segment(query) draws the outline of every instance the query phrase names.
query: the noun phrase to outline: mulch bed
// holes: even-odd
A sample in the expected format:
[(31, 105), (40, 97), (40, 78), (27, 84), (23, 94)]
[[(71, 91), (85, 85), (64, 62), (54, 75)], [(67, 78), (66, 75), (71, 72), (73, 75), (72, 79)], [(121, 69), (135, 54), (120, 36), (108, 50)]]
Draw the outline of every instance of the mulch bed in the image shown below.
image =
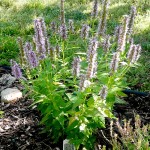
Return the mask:
[[(49, 136), (45, 133), (41, 133), (43, 126), (39, 125), (40, 118), (41, 120), (40, 114), (36, 108), (30, 107), (31, 103), (32, 105), (32, 100), (25, 98), (24, 98), (13, 104), (8, 104), (0, 103), (0, 110), (4, 111), (4, 114), (2, 118), (0, 118), (0, 150), (55, 150), (62, 149), (62, 140), (61, 142), (57, 144), (53, 144), (53, 143)], [(124, 99), (128, 103), (126, 104), (115, 104), (114, 109), (114, 113), (116, 117), (120, 120), (127, 119), (134, 119), (135, 114), (139, 114), (142, 120), (143, 125), (144, 124), (149, 124), (150, 120), (150, 95), (143, 97), (133, 95), (130, 95)], [(107, 141), (103, 136), (103, 135), (100, 130), (97, 135), (97, 140), (98, 144), (105, 144), (109, 146), (107, 147), (111, 147)], [(109, 140), (109, 119), (107, 119), (106, 124), (106, 128), (104, 131), (105, 135)]]

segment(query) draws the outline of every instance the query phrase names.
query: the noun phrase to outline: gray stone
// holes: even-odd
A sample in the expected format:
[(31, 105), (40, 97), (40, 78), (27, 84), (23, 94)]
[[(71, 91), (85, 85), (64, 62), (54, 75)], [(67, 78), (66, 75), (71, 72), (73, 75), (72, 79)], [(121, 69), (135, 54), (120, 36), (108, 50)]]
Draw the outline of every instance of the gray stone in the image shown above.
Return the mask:
[(22, 92), (16, 88), (8, 88), (4, 90), (1, 92), (1, 102), (10, 103), (12, 103), (20, 99), (21, 97), (22, 99)]
[(9, 74), (4, 74), (0, 79), (0, 92), (5, 89), (11, 87), (12, 85), (16, 80), (17, 79)]
[(69, 143), (69, 141), (70, 140), (66, 139), (64, 140), (63, 141), (63, 150), (75, 150), (75, 148), (73, 144)]

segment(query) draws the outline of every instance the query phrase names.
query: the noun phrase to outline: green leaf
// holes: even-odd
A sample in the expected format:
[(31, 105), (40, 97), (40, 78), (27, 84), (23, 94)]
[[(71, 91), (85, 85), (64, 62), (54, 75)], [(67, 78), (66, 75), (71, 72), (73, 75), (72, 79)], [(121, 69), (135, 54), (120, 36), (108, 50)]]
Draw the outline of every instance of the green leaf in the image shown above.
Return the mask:
[(67, 132), (75, 128), (79, 125), (79, 121), (77, 120), (73, 117), (72, 116), (69, 120), (69, 123), (67, 128)]
[(122, 99), (121, 99), (117, 97), (115, 99), (115, 103), (122, 104), (127, 104), (127, 102)]
[(81, 95), (80, 96), (76, 98), (73, 102), (73, 108), (71, 109), (74, 109), (79, 106), (83, 103), (85, 102), (85, 98)]
[(59, 121), (60, 125), (61, 123), (62, 128), (64, 128), (65, 117), (63, 116), (65, 115), (64, 112), (61, 112), (58, 117), (55, 118)]
[(85, 116), (88, 117), (92, 117), (101, 116), (101, 115), (97, 109), (95, 108), (90, 108), (85, 111)]
[(95, 99), (91, 98), (89, 100), (88, 98), (87, 106), (92, 107), (94, 106), (94, 100)]
[(75, 100), (76, 102), (77, 96), (72, 94), (73, 93), (66, 93), (66, 94), (70, 101), (74, 102)]

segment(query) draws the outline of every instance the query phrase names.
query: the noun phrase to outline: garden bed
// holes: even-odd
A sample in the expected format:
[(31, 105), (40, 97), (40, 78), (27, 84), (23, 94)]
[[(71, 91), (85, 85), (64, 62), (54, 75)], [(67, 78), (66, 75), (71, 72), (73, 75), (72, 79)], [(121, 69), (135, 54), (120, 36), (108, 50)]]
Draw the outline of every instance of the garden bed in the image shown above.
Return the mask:
[[(61, 150), (62, 148), (62, 140), (61, 142), (57, 144), (53, 144), (53, 143), (49, 136), (45, 133), (41, 133), (43, 126), (39, 125), (40, 118), (41, 120), (40, 114), (36, 108), (32, 108), (29, 106), (33, 103), (31, 99), (24, 98), (17, 102), (12, 104), (8, 104), (0, 103), (0, 110), (4, 111), (4, 115), (3, 116), (0, 120), (0, 150), (13, 150), (11, 149), (20, 150), (32, 150), (30, 149), (38, 150), (42, 149), (47, 150), (51, 150), (58, 149), (58, 146)], [(114, 113), (116, 117), (120, 120), (127, 119), (134, 119), (135, 114), (139, 114), (141, 118), (142, 122), (142, 124), (148, 124), (150, 121), (150, 96), (142, 97), (133, 95), (129, 95), (129, 96), (124, 99), (128, 103), (126, 104), (115, 104), (114, 109)], [(110, 122), (107, 118), (106, 125), (106, 129), (102, 130), (105, 135), (105, 138), (103, 135), (100, 129), (98, 133), (97, 134), (97, 138), (98, 144), (104, 144), (108, 146), (108, 147), (112, 147), (106, 139), (110, 139), (109, 130), (109, 126)]]

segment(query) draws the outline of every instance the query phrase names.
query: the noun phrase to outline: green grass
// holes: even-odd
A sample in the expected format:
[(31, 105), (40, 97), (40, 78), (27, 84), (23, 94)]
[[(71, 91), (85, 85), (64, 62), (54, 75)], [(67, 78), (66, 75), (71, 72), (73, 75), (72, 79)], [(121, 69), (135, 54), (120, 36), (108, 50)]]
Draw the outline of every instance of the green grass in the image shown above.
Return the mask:
[[(0, 65), (4, 64), (9, 65), (9, 59), (18, 59), (19, 53), (19, 49), (17, 43), (17, 39), (20, 35), (25, 41), (27, 40), (31, 40), (34, 33), (33, 26), (33, 20), (37, 17), (44, 17), (45, 21), (46, 21), (47, 27), (51, 21), (58, 21), (60, 11), (59, 10), (59, 1), (57, 0), (0, 0), (0, 31)], [(142, 56), (140, 60), (141, 66), (131, 71), (128, 75), (128, 79), (131, 85), (143, 84), (140, 90), (144, 90), (146, 91), (150, 90), (150, 83), (149, 85), (150, 77), (150, 46), (150, 2), (147, 0), (111, 0), (111, 4), (109, 9), (108, 28), (107, 33), (113, 34), (115, 28), (121, 21), (123, 15), (130, 13), (130, 7), (134, 2), (138, 10), (138, 14), (135, 21), (134, 31), (134, 35), (135, 43), (138, 43), (142, 45)], [(70, 19), (74, 19), (76, 22), (76, 24), (85, 22), (87, 23), (90, 16), (92, 5), (92, 1), (78, 0), (70, 1), (72, 0), (66, 0), (65, 6), (66, 10), (66, 20)], [(80, 1), (82, 3), (79, 5)]]

